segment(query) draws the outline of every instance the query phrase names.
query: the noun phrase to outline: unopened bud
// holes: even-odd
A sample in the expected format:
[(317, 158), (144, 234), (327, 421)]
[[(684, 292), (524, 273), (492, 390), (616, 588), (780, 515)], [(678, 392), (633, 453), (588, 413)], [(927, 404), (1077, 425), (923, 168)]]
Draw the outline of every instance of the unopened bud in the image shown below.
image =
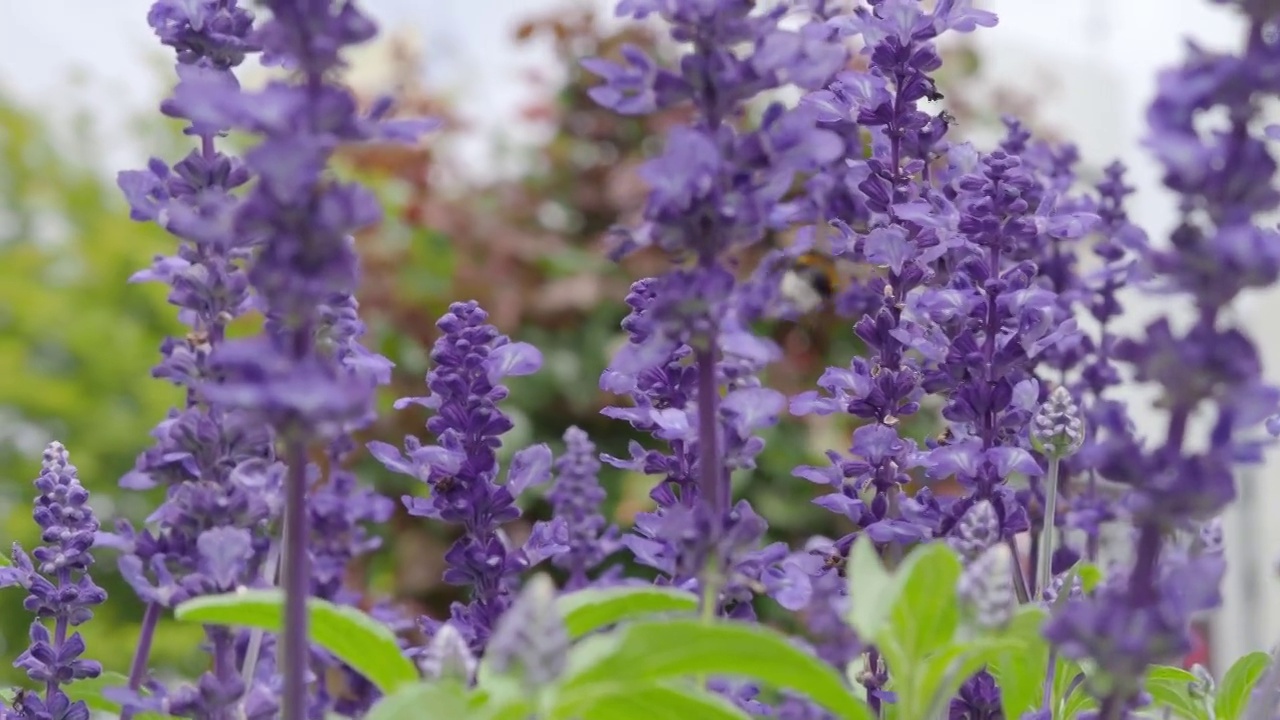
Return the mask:
[(464, 637), (451, 623), (445, 623), (439, 627), (419, 659), (419, 666), (425, 678), (431, 680), (454, 680), (464, 684), (470, 684), (477, 667), (477, 660), (471, 651)]
[(948, 544), (968, 562), (977, 559), (981, 554), (1000, 540), (1000, 520), (994, 507), (988, 500), (981, 500), (969, 508), (957, 523), (951, 534), (947, 539)]
[(1018, 602), (1012, 574), (1014, 569), (1012, 553), (1004, 543), (998, 543), (990, 548), (966, 567), (959, 580), (957, 591), (960, 601), (967, 609), (974, 622), (980, 627), (988, 629), (998, 629), (1008, 624), (1017, 608)]
[(557, 588), (549, 576), (540, 573), (529, 580), (515, 602), (498, 623), (490, 640), (486, 654), (494, 670), (500, 673), (517, 672), (528, 687), (535, 688), (547, 685), (557, 679), (566, 667), (570, 640), (566, 626), (556, 607)]
[(1073, 454), (1080, 448), (1084, 441), (1084, 422), (1079, 409), (1068, 390), (1063, 386), (1058, 386), (1051, 392), (1049, 397), (1037, 410), (1032, 420), (1030, 433), (1032, 442), (1036, 449), (1049, 456), (1060, 458)]

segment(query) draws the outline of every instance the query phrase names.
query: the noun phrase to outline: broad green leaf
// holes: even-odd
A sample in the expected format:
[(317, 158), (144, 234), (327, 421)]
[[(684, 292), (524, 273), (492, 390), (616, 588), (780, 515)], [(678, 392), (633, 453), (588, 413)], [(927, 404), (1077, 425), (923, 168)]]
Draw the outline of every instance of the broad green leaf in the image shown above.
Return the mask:
[(999, 685), (1003, 712), (1005, 718), (1020, 718), (1025, 711), (1038, 709), (1043, 701), (1045, 679), (1048, 673), (1049, 647), (1040, 632), (1045, 618), (1045, 611), (1033, 606), (1025, 606), (1015, 615), (1004, 636), (1021, 642), (1021, 647), (1003, 649), (988, 665), (988, 670), (996, 679)]
[(888, 632), (878, 637), (876, 641), (888, 655), (891, 646), (895, 655), (900, 654), (905, 662), (913, 665), (950, 644), (955, 636), (959, 621), (959, 607), (956, 597), (956, 587), (963, 568), (960, 560), (953, 550), (944, 543), (931, 543), (914, 549), (894, 574), (900, 578), (900, 590), (891, 607)]
[(640, 621), (626, 625), (612, 635), (618, 638), (612, 652), (599, 654), (600, 643), (584, 643), (574, 649), (575, 654), (583, 645), (594, 647), (595, 661), (589, 664), (574, 662), (579, 669), (566, 680), (563, 692), (577, 692), (583, 686), (599, 683), (611, 683), (622, 677), (637, 683), (666, 681), (670, 679), (709, 676), (726, 676), (748, 679), (768, 687), (802, 694), (846, 720), (871, 720), (868, 708), (853, 696), (839, 673), (816, 657), (794, 645), (786, 635), (765, 626), (725, 621), (708, 623), (693, 619), (675, 619), (662, 621)]
[(1104, 578), (1104, 572), (1094, 563), (1080, 561), (1074, 568), (1080, 578), (1083, 591), (1090, 594)]
[(1215, 720), (1236, 720), (1247, 705), (1254, 686), (1266, 671), (1270, 664), (1269, 654), (1262, 652), (1253, 652), (1240, 657), (1227, 671), (1217, 689), (1214, 707)]
[[(404, 656), (397, 643), (396, 636), (389, 628), (356, 608), (338, 605), (316, 598), (309, 598), (308, 603), (308, 623), (312, 642), (322, 647), (365, 677), (387, 695), (404, 686), (416, 683), (419, 679), (418, 671), (412, 662)], [(175, 610), (175, 618), (183, 622), (260, 628), (272, 632), (280, 632), (282, 625), (284, 596), (282, 590), (248, 590), (220, 595), (200, 597), (181, 604)]]
[(463, 720), (473, 717), (466, 690), (459, 684), (452, 682), (435, 682), (406, 685), (379, 700), (365, 716), (365, 720), (409, 720), (426, 716)]
[(571, 638), (576, 639), (596, 630), (623, 621), (664, 613), (693, 613), (697, 611), (699, 601), (697, 596), (692, 593), (669, 587), (647, 586), (625, 586), (599, 589), (591, 588), (568, 593), (558, 598), (557, 604)]
[(877, 638), (887, 623), (900, 589), (893, 576), (885, 569), (871, 541), (865, 538), (854, 541), (847, 563), (848, 586), (850, 599), (847, 619), (851, 627), (863, 638)]
[(917, 666), (918, 670), (912, 674), (914, 691), (906, 698), (899, 694), (899, 702), (903, 703), (903, 720), (928, 720), (945, 714), (946, 702), (957, 693), (963, 683), (997, 658), (1008, 652), (1024, 651), (1027, 645), (1022, 640), (1007, 638), (982, 638), (967, 642), (952, 644), (931, 655)]
[(1054, 716), (1055, 720), (1070, 720), (1086, 709), (1092, 709), (1096, 703), (1084, 688), (1083, 679), (1073, 687), (1073, 683), (1078, 676), (1084, 675), (1085, 671), (1077, 661), (1058, 657), (1055, 663), (1053, 692)]
[(1210, 720), (1209, 709), (1203, 701), (1191, 695), (1191, 687), (1199, 681), (1195, 675), (1178, 667), (1166, 666), (1154, 666), (1149, 670), (1145, 683), (1145, 689), (1151, 694), (1153, 704), (1168, 707), (1188, 720)]
[(557, 705), (547, 720), (577, 720), (581, 718), (597, 718), (613, 720), (749, 720), (750, 716), (726, 699), (694, 686), (683, 687), (661, 684), (636, 684), (623, 677), (617, 677), (614, 682), (602, 686), (593, 685), (590, 692), (577, 695)]

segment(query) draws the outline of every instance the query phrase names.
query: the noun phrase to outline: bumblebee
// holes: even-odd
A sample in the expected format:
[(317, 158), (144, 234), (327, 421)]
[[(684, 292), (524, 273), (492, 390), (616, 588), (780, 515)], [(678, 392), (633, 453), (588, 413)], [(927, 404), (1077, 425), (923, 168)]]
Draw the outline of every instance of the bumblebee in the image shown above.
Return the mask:
[(783, 274), (779, 289), (779, 294), (783, 301), (801, 315), (809, 314), (830, 301), (838, 288), (838, 277), (835, 259), (829, 255), (816, 251), (808, 251), (795, 258)]

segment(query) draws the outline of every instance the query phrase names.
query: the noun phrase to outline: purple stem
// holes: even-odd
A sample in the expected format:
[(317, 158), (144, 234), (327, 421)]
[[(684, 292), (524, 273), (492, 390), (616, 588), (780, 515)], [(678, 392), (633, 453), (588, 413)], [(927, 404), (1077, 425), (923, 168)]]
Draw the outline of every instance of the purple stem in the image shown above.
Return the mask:
[(695, 355), (698, 368), (698, 434), (699, 448), (700, 490), (715, 523), (719, 523), (728, 508), (727, 503), (728, 489), (724, 487), (718, 444), (718, 430), (717, 423), (719, 400), (719, 388), (716, 376), (714, 340), (709, 341), (710, 349), (696, 351)]
[[(140, 633), (134, 655), (130, 667), (128, 687), (131, 691), (137, 692), (140, 688), (147, 669), (151, 648), (156, 628), (159, 621), (162, 609), (160, 605), (154, 602), (148, 604), (145, 610)], [(131, 720), (135, 710), (131, 707), (124, 707), (121, 712), (120, 720)]]
[(306, 607), (310, 575), (307, 541), (309, 532), (306, 505), (307, 452), (305, 443), (299, 439), (290, 439), (286, 446), (288, 473), (285, 484), (284, 550), (283, 555), (284, 572), (283, 585), (285, 597), (282, 659), (284, 680), (282, 700), (282, 720), (304, 720), (306, 712), (306, 692), (305, 681), (308, 653), (308, 633)]

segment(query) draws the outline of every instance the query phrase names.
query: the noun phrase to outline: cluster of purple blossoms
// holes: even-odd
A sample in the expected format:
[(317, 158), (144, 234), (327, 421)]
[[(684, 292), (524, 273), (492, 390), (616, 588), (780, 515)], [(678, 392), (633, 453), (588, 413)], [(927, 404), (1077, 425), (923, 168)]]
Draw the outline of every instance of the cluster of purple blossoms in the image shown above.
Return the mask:
[[(453, 604), (450, 623), (466, 639), (475, 653), (482, 651), (502, 614), (509, 608), (521, 573), (570, 547), (582, 553), (582, 521), (567, 525), (564, 519), (537, 523), (523, 547), (515, 547), (502, 528), (522, 514), (515, 501), (527, 488), (545, 483), (552, 474), (552, 454), (548, 445), (535, 445), (518, 451), (511, 458), (505, 483), (498, 483), (501, 436), (513, 428), (512, 421), (497, 405), (509, 395), (502, 379), (535, 373), (542, 365), (542, 354), (528, 343), (512, 342), (487, 321), (487, 314), (474, 302), (453, 304), (437, 324), (441, 334), (430, 353), (434, 366), (425, 379), (431, 395), (397, 400), (397, 409), (416, 403), (434, 412), (426, 427), (437, 443), (425, 446), (412, 435), (405, 440), (404, 452), (383, 442), (369, 443), (370, 452), (389, 470), (413, 477), (429, 485), (430, 497), (405, 496), (403, 500), (410, 515), (462, 525), (463, 532), (446, 553), (445, 582), (471, 588), (470, 602)], [(423, 629), (430, 637), (438, 633), (442, 623), (425, 617)], [(566, 546), (568, 527), (575, 529), (574, 545)]]
[[(12, 566), (0, 567), (0, 587), (20, 586), (28, 592), (22, 606), (36, 616), (30, 628), (30, 645), (12, 664), (26, 672), (27, 678), (43, 686), (43, 691), (18, 690), (9, 708), (0, 707), (0, 719), (9, 720), (89, 720), (89, 710), (83, 700), (71, 701), (64, 688), (73, 681), (98, 677), (102, 671), (100, 663), (83, 657), (87, 647), (79, 632), (72, 630), (93, 618), (93, 607), (104, 603), (108, 595), (90, 578), (89, 569), (94, 561), (92, 550), (100, 524), (88, 502), (89, 493), (80, 483), (75, 466), (70, 464), (66, 448), (54, 441), (44, 451), (41, 474), (34, 483), (37, 493), (33, 516), (41, 531), (42, 545), (28, 554), (16, 543), (12, 546)], [(53, 632), (44, 623), (53, 620)]]
[[(1146, 665), (1181, 655), (1189, 649), (1187, 624), (1194, 613), (1216, 606), (1224, 561), (1215, 543), (1202, 543), (1191, 552), (1181, 552), (1165, 538), (1176, 531), (1199, 530), (1235, 499), (1234, 465), (1261, 460), (1261, 443), (1251, 433), (1276, 410), (1278, 391), (1262, 382), (1259, 354), (1250, 339), (1231, 323), (1224, 310), (1245, 289), (1272, 285), (1280, 274), (1280, 231), (1260, 225), (1258, 218), (1280, 206), (1280, 195), (1274, 187), (1277, 164), (1268, 148), (1266, 130), (1257, 127), (1262, 98), (1279, 93), (1280, 44), (1267, 8), (1243, 3), (1250, 27), (1242, 55), (1212, 52), (1190, 45), (1185, 65), (1161, 74), (1158, 93), (1149, 111), (1149, 146), (1165, 166), (1164, 184), (1180, 196), (1179, 217), (1168, 249), (1149, 249), (1142, 259), (1161, 293), (1180, 294), (1192, 301), (1196, 316), (1186, 330), (1176, 329), (1167, 316), (1148, 324), (1143, 337), (1116, 339), (1108, 355), (1131, 366), (1138, 381), (1157, 384), (1169, 423), (1163, 439), (1149, 442), (1133, 433), (1111, 432), (1097, 442), (1093, 464), (1100, 477), (1128, 486), (1123, 509), (1136, 528), (1135, 559), (1128, 573), (1113, 575), (1092, 597), (1075, 599), (1051, 620), (1046, 632), (1066, 657), (1091, 659), (1111, 677), (1099, 710), (1101, 718), (1116, 718), (1140, 701), (1139, 683)], [(1198, 413), (1211, 418), (1207, 442), (1197, 444), (1190, 420)], [(1123, 218), (1113, 215), (1112, 222), (1123, 228)], [(1187, 585), (1189, 575), (1202, 581)]]
[[(897, 701), (890, 667), (847, 626), (845, 556), (861, 535), (893, 561), (921, 542), (945, 542), (962, 557), (961, 612), (978, 628), (1004, 628), (1021, 601), (1051, 607), (1046, 633), (1059, 655), (1099, 667), (1099, 718), (1118, 720), (1145, 702), (1140, 683), (1147, 666), (1185, 653), (1191, 614), (1215, 605), (1223, 561), (1218, 515), (1234, 496), (1234, 465), (1260, 459), (1263, 443), (1250, 434), (1280, 406), (1280, 391), (1264, 384), (1257, 350), (1224, 312), (1239, 293), (1280, 279), (1280, 232), (1256, 221), (1280, 205), (1268, 141), (1280, 132), (1258, 126), (1262, 96), (1280, 93), (1280, 44), (1269, 4), (1238, 1), (1251, 26), (1243, 56), (1192, 49), (1187, 65), (1164, 76), (1150, 113), (1151, 143), (1181, 201), (1171, 248), (1155, 250), (1125, 215), (1123, 167), (1111, 165), (1093, 195), (1078, 190), (1076, 149), (1036, 141), (1016, 120), (992, 153), (949, 140), (952, 117), (934, 110), (939, 35), (995, 25), (996, 17), (959, 0), (872, 0), (846, 14), (824, 0), (764, 8), (752, 0), (620, 0), (619, 15), (661, 18), (686, 50), (673, 70), (634, 47), (585, 65), (605, 81), (591, 92), (598, 102), (626, 115), (691, 104), (695, 120), (675, 130), (641, 172), (651, 187), (640, 228), (614, 231), (617, 257), (649, 245), (669, 255), (673, 269), (631, 285), (625, 345), (600, 378), (600, 387), (628, 401), (603, 410), (662, 447), (631, 441), (627, 458), (601, 454), (584, 431), (570, 427), (560, 459), (541, 443), (511, 452), (500, 481), (508, 379), (538, 372), (541, 352), (501, 334), (475, 302), (454, 303), (440, 320), (424, 397), (400, 398), (394, 407), (425, 406), (431, 439), (366, 445), (382, 466), (423, 482), (427, 494), (403, 497), (409, 515), (459, 525), (443, 580), (470, 590), (446, 620), (420, 619), (429, 643), (411, 651), (425, 677), (473, 681), (479, 656), (532, 687), (550, 684), (565, 670), (569, 640), (548, 578), (520, 579), (544, 560), (567, 575), (566, 590), (619, 582), (620, 567), (600, 569), (621, 548), (666, 584), (698, 593), (706, 613), (753, 621), (761, 595), (802, 616), (815, 654), (843, 671), (863, 655), (860, 682), (874, 711)], [(164, 341), (155, 375), (185, 390), (185, 404), (160, 423), (123, 487), (165, 490), (165, 500), (139, 530), (126, 522), (103, 534), (60, 444), (47, 449), (34, 515), (45, 545), (0, 570), (0, 586), (22, 585), (35, 617), (29, 649), (14, 663), (45, 690), (22, 690), (0, 717), (27, 720), (89, 717), (63, 687), (101, 672), (74, 631), (106, 597), (87, 575), (95, 542), (120, 550), (119, 571), (148, 605), (127, 688), (115, 693), (128, 717), (141, 709), (192, 718), (362, 716), (378, 696), (368, 681), (307, 643), (306, 597), (353, 604), (364, 599), (344, 582), (348, 563), (380, 545), (367, 526), (388, 520), (393, 502), (364, 488), (347, 466), (392, 363), (364, 347), (355, 293), (360, 275), (352, 234), (380, 217), (371, 192), (331, 177), (327, 164), (340, 143), (416, 140), (425, 123), (386, 120), (386, 101), (365, 114), (334, 78), (344, 48), (372, 39), (376, 26), (348, 0), (262, 0), (263, 22), (233, 0), (157, 0), (148, 21), (177, 56), (179, 84), (162, 106), (200, 146), (172, 168), (158, 160), (118, 178), (136, 220), (157, 222), (178, 239), (178, 249), (132, 279), (165, 281), (188, 334)], [(799, 253), (816, 249), (875, 270), (834, 299), (867, 353), (823, 374), (816, 390), (788, 399), (759, 378), (780, 351), (751, 329), (757, 319), (791, 313), (777, 280)], [(800, 551), (767, 539), (767, 522), (731, 493), (733, 473), (750, 471), (788, 404), (791, 414), (855, 418), (848, 448), (794, 474), (831, 490), (815, 501), (852, 525), (842, 538), (811, 538)], [(164, 612), (187, 598), (275, 584), (280, 573), (286, 600), (283, 637), (207, 627), (211, 667), (192, 685), (169, 689), (147, 673), (151, 641)], [(1137, 279), (1191, 299), (1196, 316), (1185, 330), (1161, 317), (1136, 338), (1117, 335), (1118, 289)], [(1135, 525), (1135, 559), (1089, 593), (1062, 573), (1082, 556), (1096, 559), (1100, 524), (1120, 519)], [(599, 474), (604, 465), (661, 477), (629, 533), (606, 522)], [(1169, 429), (1157, 442), (1140, 436), (1111, 392), (1123, 366), (1160, 389)], [(757, 717), (826, 720), (818, 706), (789, 695), (768, 705), (758, 687), (714, 677), (708, 685)], [(952, 719), (1000, 717), (1000, 684), (985, 670), (967, 679), (948, 707)], [(506, 535), (523, 492), (553, 479), (551, 520), (537, 522), (521, 545)], [(801, 226), (800, 239), (741, 280), (735, 254), (775, 231)], [(242, 92), (233, 70), (252, 53), (288, 74), (255, 93)], [(1047, 550), (1031, 583), (1016, 560), (1014, 536), (1030, 531)], [(903, 435), (904, 420), (925, 410), (939, 412), (946, 432), (922, 443)], [(242, 159), (223, 154), (218, 140), (234, 129), (261, 139)], [(260, 336), (228, 341), (228, 327), (251, 312), (265, 319)], [(754, 100), (785, 87), (804, 92), (794, 107), (773, 101), (753, 120)], [(1055, 546), (1058, 525), (1084, 532), (1085, 547)], [(964, 495), (944, 499), (927, 482), (956, 479)], [(1119, 505), (1102, 496), (1101, 479), (1127, 488)], [(1206, 443), (1194, 443), (1191, 419), (1210, 417)], [(850, 70), (851, 44), (860, 44), (867, 69)], [(1081, 269), (1086, 246), (1103, 262), (1096, 272)], [(1075, 326), (1085, 311), (1098, 322), (1092, 333)], [(325, 681), (336, 669), (346, 682), (338, 693)], [(395, 626), (395, 609), (374, 612)]]

